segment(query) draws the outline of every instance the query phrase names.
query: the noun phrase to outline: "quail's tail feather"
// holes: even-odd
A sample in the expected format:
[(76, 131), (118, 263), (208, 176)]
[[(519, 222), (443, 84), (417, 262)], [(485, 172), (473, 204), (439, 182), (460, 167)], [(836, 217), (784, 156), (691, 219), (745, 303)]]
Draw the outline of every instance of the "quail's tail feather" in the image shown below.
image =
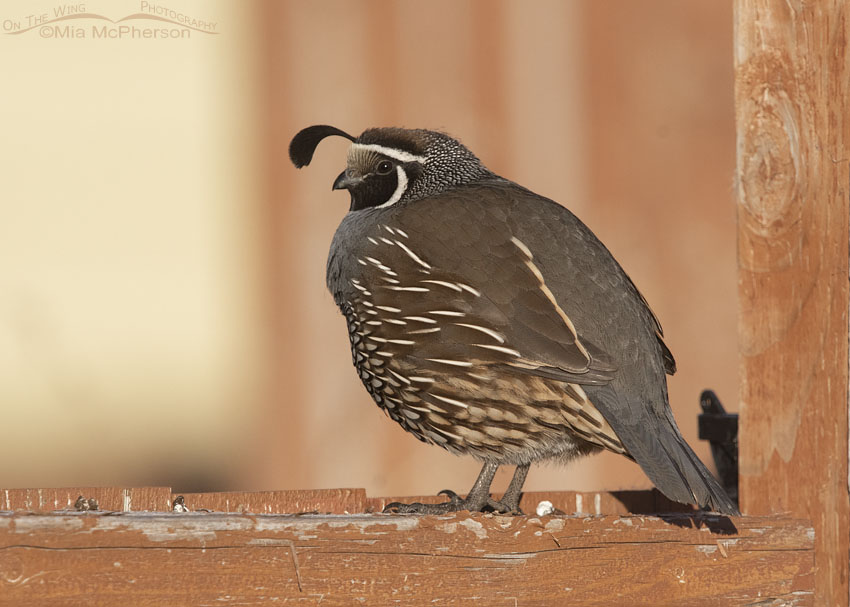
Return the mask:
[(740, 515), (738, 508), (686, 442), (670, 419), (655, 416), (647, 409), (636, 419), (627, 420), (625, 415), (612, 415), (612, 406), (621, 411), (619, 402), (608, 386), (596, 392), (591, 399), (609, 423), (629, 453), (661, 492), (669, 498), (682, 503), (694, 503), (706, 509), (728, 515)]
[[(668, 460), (672, 465), (679, 477), (679, 482), (674, 484), (667, 483), (663, 486), (658, 484), (659, 489), (669, 497), (678, 501), (696, 502), (700, 506), (716, 512), (729, 515), (740, 515), (738, 508), (728, 496), (722, 487), (675, 429), (671, 428), (659, 441)], [(675, 491), (677, 495), (683, 493), (683, 488), (688, 494), (684, 500), (672, 495)], [(651, 478), (649, 466), (641, 465)]]

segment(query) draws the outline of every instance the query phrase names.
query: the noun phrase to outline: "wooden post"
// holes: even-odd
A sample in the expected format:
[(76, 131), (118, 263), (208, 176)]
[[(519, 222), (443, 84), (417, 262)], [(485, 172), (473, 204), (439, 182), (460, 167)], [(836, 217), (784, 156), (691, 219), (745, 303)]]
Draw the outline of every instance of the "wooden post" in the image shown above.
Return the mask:
[(850, 501), (848, 497), (848, 199), (850, 57), (848, 53), (848, 4), (842, 1), (735, 0), (735, 44), (739, 250), (740, 345), (742, 356), (740, 465), (741, 510), (752, 516), (783, 512), (813, 520), (816, 536), (816, 605), (848, 605), (848, 550), (850, 546)]

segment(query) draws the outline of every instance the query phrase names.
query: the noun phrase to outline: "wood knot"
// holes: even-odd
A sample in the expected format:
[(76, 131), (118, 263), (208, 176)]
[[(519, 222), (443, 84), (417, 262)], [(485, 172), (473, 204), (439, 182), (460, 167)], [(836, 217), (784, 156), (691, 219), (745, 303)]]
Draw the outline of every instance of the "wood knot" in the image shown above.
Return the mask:
[(746, 122), (739, 144), (739, 191), (742, 204), (752, 217), (753, 229), (765, 235), (788, 214), (798, 196), (800, 151), (799, 136), (792, 103), (785, 91), (773, 91), (766, 86), (755, 92), (756, 99), (744, 106), (743, 118)]
[(801, 143), (805, 136), (810, 107), (804, 92), (798, 88), (793, 73), (789, 73), (790, 59), (777, 51), (768, 51), (751, 57), (737, 68), (736, 91), (737, 121), (737, 188), (740, 207), (739, 219), (744, 237), (743, 248), (740, 252), (745, 267), (760, 269), (770, 256), (775, 267), (775, 250), (772, 255), (764, 249), (778, 238), (783, 241), (787, 264), (795, 255), (797, 239), (795, 232), (799, 226), (810, 172), (808, 150)]

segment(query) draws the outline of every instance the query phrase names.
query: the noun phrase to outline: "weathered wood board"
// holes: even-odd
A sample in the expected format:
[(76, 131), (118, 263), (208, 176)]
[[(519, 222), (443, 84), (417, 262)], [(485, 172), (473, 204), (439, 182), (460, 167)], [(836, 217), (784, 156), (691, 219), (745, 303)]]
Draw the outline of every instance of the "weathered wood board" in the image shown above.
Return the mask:
[(461, 513), (443, 516), (379, 515), (264, 515), (201, 513), (67, 513), (45, 514), (0, 513), (0, 605), (256, 605), (275, 602), (308, 605), (427, 605), (680, 605), (811, 604), (813, 587), (813, 533), (807, 522), (776, 518), (729, 518), (700, 515), (629, 516), (504, 516)]

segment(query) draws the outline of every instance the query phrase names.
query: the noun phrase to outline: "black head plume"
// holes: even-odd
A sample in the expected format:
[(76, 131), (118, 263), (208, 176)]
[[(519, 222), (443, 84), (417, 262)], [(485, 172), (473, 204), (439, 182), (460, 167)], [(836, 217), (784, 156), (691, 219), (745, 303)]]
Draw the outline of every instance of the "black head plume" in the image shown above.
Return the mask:
[(311, 161), (317, 146), (323, 139), (329, 136), (340, 136), (354, 142), (355, 138), (341, 130), (335, 127), (327, 125), (315, 125), (306, 128), (298, 132), (293, 138), (289, 147), (289, 151), (290, 159), (297, 168), (301, 168), (308, 165)]

